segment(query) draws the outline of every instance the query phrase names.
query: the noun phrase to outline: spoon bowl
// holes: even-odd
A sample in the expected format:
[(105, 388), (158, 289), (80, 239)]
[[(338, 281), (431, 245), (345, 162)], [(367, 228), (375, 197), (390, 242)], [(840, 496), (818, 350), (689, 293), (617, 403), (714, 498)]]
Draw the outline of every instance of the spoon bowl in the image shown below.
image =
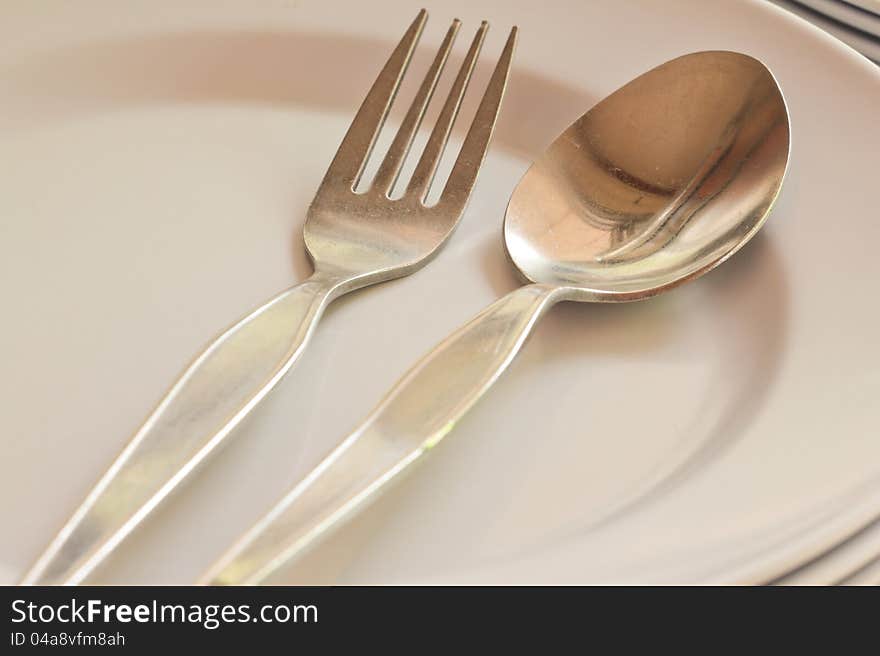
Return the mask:
[(779, 192), (788, 165), (790, 137), (788, 115), (783, 96), (771, 72), (759, 60), (735, 52), (715, 51), (684, 55), (643, 74), (601, 101), (562, 133), (524, 175), (510, 199), (504, 222), (504, 244), (514, 265), (528, 281), (564, 287), (570, 300), (629, 301), (651, 296), (707, 272), (735, 252), (760, 229)]

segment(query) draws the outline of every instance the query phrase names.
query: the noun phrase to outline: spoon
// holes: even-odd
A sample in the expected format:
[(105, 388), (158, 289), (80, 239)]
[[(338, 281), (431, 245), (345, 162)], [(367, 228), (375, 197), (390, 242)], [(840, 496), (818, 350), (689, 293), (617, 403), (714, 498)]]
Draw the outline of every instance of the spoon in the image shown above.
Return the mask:
[(761, 62), (739, 53), (716, 51), (684, 55), (643, 74), (596, 105), (559, 136), (519, 182), (509, 202), (504, 223), (504, 244), (514, 266), (528, 283), (495, 302), (425, 355), (392, 389), (365, 421), (284, 497), (213, 566), (203, 580), (213, 584), (252, 584), (261, 582), (328, 532), (438, 443), (508, 367), (542, 314), (559, 301), (620, 302), (649, 298), (708, 272), (743, 246), (761, 227), (778, 195), (789, 161), (789, 119), (783, 96), (772, 74)]

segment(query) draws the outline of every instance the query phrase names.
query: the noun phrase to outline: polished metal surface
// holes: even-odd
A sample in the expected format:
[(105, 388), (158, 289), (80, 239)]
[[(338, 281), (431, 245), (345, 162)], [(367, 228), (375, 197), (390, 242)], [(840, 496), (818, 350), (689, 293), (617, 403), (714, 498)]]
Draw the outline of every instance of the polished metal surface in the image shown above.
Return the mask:
[(788, 160), (789, 136), (786, 108), (774, 78), (760, 62), (736, 53), (712, 52), (685, 56), (662, 65), (615, 92), (570, 126), (532, 167), (513, 193), (505, 218), (505, 244), (512, 261), (528, 280), (566, 288), (570, 297), (600, 301), (628, 301), (654, 295), (714, 267), (743, 244), (760, 227), (778, 193)]
[(789, 120), (783, 97), (770, 71), (754, 58), (731, 52), (700, 52), (675, 59), (639, 77), (598, 104), (561, 135), (523, 177), (513, 194), (505, 217), (504, 240), (512, 262), (530, 283), (497, 301), (441, 343), (404, 376), (363, 423), (247, 533), (207, 572), (203, 582), (224, 584), (261, 583), (375, 495), (446, 436), (464, 414), (504, 372), (543, 313), (557, 301), (632, 301), (647, 298), (705, 273), (731, 255), (758, 231), (771, 209), (786, 172), (789, 155)]
[(326, 305), (343, 293), (408, 274), (425, 265), (445, 243), (462, 216), (492, 136), (507, 82), (516, 40), (516, 28), (511, 31), (449, 177), (436, 203), (427, 206), (426, 199), (474, 68), (489, 24), (480, 25), (402, 197), (390, 196), (442, 72), (460, 25), (454, 20), (367, 192), (355, 191), (428, 17), (424, 10), (418, 14), (378, 76), (344, 138), (309, 209), (303, 237), (316, 271), (309, 279), (275, 297), (223, 333), (189, 366), (22, 581), (26, 584), (73, 584), (82, 581), (169, 493), (225, 439), (242, 418), (256, 406), (298, 359)]

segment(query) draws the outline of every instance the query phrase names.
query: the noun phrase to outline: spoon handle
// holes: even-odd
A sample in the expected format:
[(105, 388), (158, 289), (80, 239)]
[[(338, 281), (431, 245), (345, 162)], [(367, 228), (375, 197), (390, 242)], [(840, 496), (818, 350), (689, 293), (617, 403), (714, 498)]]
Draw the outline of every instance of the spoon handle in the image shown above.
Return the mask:
[(231, 327), (217, 339), (189, 366), (95, 486), (21, 582), (38, 585), (77, 584), (86, 576), (198, 465), (218, 446), (238, 423), (274, 386), (300, 356), (324, 308), (340, 283), (338, 277), (316, 274), (308, 280), (280, 294)]
[(296, 485), (211, 568), (201, 582), (210, 584), (257, 584), (298, 555), (372, 499), (403, 471), (439, 442), (490, 387), (507, 368), (541, 315), (559, 299), (558, 288), (534, 284), (517, 289), (494, 303), (443, 341), (408, 371), (360, 426), (356, 429), (304, 478)]

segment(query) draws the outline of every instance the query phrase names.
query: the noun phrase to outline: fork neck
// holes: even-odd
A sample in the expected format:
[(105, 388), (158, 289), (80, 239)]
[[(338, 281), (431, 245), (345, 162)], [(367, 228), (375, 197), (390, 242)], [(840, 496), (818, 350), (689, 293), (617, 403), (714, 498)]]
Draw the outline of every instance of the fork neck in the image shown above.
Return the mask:
[(362, 280), (363, 276), (357, 273), (322, 264), (321, 266), (316, 265), (314, 272), (305, 282), (321, 289), (326, 293), (328, 302), (352, 291), (362, 288), (371, 283)]

